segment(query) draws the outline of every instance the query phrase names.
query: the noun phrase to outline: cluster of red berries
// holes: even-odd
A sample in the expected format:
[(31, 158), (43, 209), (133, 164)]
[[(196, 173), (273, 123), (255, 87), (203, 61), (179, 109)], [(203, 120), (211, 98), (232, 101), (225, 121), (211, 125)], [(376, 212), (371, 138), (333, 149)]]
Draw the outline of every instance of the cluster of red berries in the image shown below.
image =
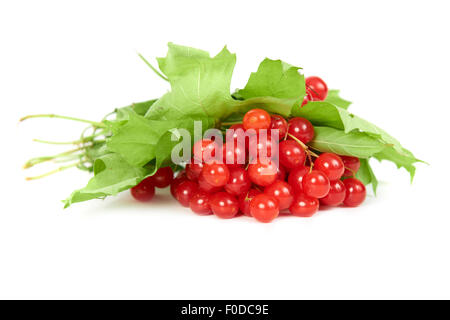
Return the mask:
[[(330, 206), (344, 205), (352, 207), (360, 205), (366, 197), (366, 190), (364, 184), (354, 177), (360, 166), (358, 158), (327, 153), (317, 154), (310, 150), (307, 145), (314, 137), (314, 128), (308, 120), (300, 117), (292, 118), (288, 121), (279, 115), (270, 115), (262, 109), (252, 109), (245, 114), (242, 123), (232, 125), (227, 133), (227, 142), (233, 140), (233, 148), (227, 148), (227, 143), (220, 144), (210, 139), (205, 139), (195, 142), (193, 149), (193, 159), (175, 178), (170, 167), (161, 168), (153, 176), (146, 179), (130, 191), (137, 200), (149, 201), (155, 193), (155, 187), (162, 188), (170, 186), (171, 193), (180, 204), (201, 215), (214, 214), (221, 218), (232, 218), (241, 213), (263, 222), (269, 222), (276, 218), (283, 211), (290, 212), (293, 216), (309, 217), (318, 211), (319, 205)], [(325, 99), (328, 90), (325, 83), (318, 77), (306, 78), (308, 101)], [(249, 156), (250, 136), (245, 134), (250, 130), (256, 130), (253, 142), (256, 146), (256, 156)], [(213, 158), (218, 148), (222, 148), (223, 162)], [(278, 130), (279, 141), (271, 141), (271, 130)], [(266, 129), (266, 139), (260, 139), (259, 133)], [(279, 154), (273, 152), (276, 146)]]

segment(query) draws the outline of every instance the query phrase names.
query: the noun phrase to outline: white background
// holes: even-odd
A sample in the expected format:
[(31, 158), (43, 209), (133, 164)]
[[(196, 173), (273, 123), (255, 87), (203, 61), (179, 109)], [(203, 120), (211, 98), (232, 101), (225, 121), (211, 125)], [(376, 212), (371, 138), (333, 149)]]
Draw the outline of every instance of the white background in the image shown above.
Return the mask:
[[(448, 138), (450, 53), (448, 35), (450, 29), (448, 1), (221, 1), (11, 1), (0, 2), (0, 103), (1, 109), (0, 298), (309, 298), (450, 298), (450, 256), (449, 163)], [(89, 178), (85, 172), (67, 171), (40, 181), (26, 182), (23, 177), (44, 172), (48, 166), (25, 173), (20, 166), (32, 156), (58, 152), (61, 148), (31, 143), (32, 138), (60, 140), (76, 139), (84, 125), (60, 120), (32, 120), (18, 125), (20, 116), (36, 113), (57, 113), (97, 120), (114, 108), (162, 95), (169, 88), (138, 59), (136, 50), (149, 58), (165, 55), (168, 41), (206, 49), (215, 54), (226, 44), (238, 57), (232, 89), (242, 86), (263, 57), (280, 58), (292, 64), (303, 66), (306, 75), (320, 75), (333, 88), (340, 88), (344, 97), (354, 102), (351, 110), (384, 128), (431, 165), (420, 165), (413, 186), (405, 170), (397, 171), (391, 163), (373, 164), (381, 182), (377, 198), (370, 195), (362, 206), (354, 209), (340, 208), (321, 212), (311, 219), (284, 217), (271, 224), (261, 224), (249, 218), (222, 220), (213, 217), (199, 217), (175, 203), (166, 192), (160, 193), (151, 204), (140, 204), (133, 201), (127, 192), (111, 199), (79, 204), (63, 211), (61, 202), (72, 190), (83, 186)]]

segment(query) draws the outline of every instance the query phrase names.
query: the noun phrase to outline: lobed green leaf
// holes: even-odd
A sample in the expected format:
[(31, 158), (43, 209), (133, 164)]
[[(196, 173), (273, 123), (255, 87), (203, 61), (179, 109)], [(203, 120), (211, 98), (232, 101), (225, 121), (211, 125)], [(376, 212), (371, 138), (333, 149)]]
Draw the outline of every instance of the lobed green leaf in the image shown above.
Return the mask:
[(94, 177), (90, 179), (86, 187), (75, 191), (64, 201), (65, 207), (66, 208), (75, 203), (94, 199), (103, 198), (107, 196), (115, 195), (120, 192), (128, 189), (136, 185), (152, 172), (154, 171), (154, 168), (148, 167), (145, 168), (132, 166), (123, 158), (119, 155), (114, 153), (110, 153), (97, 158), (94, 163)]

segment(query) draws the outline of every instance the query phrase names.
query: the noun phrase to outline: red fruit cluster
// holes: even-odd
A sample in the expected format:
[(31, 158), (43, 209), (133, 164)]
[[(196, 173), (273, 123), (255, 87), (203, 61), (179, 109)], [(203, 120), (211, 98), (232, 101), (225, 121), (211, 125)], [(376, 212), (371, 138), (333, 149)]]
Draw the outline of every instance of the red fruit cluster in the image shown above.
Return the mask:
[[(270, 222), (283, 211), (299, 217), (309, 217), (316, 213), (320, 206), (334, 206), (343, 205), (352, 207), (360, 205), (365, 200), (366, 192), (364, 184), (354, 177), (360, 166), (358, 158), (327, 153), (317, 154), (311, 151), (307, 145), (314, 137), (314, 126), (306, 119), (297, 117), (287, 120), (278, 115), (272, 115), (261, 109), (252, 109), (245, 114), (241, 124), (236, 124), (231, 127), (234, 131), (227, 131), (227, 141), (245, 141), (241, 145), (236, 142), (230, 151), (225, 144), (221, 145), (215, 141), (204, 139), (194, 143), (192, 161), (174, 179), (172, 170), (168, 167), (159, 169), (154, 176), (146, 179), (130, 191), (137, 200), (148, 201), (154, 196), (154, 187), (167, 187), (170, 183), (171, 193), (180, 204), (201, 215), (213, 214), (221, 218), (232, 218), (241, 213), (263, 222)], [(318, 77), (306, 78), (307, 94), (312, 97), (309, 101), (325, 99), (328, 91), (326, 84)], [(216, 161), (215, 154), (221, 147), (223, 151), (223, 161)], [(278, 130), (279, 141), (272, 141), (270, 131)], [(267, 139), (261, 139), (261, 130), (267, 130)], [(256, 145), (256, 155), (250, 152), (250, 145)], [(255, 135), (247, 135), (252, 129)]]

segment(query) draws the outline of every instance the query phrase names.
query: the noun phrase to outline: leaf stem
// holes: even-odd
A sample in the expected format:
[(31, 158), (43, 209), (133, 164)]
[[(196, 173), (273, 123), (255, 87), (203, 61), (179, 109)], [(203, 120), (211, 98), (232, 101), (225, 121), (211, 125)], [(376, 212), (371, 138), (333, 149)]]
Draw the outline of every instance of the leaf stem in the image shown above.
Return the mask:
[(45, 156), (41, 157), (33, 158), (27, 161), (23, 167), (25, 169), (29, 168), (37, 164), (44, 162), (53, 160), (59, 158), (69, 155), (70, 155), (78, 151), (85, 149), (87, 147), (80, 147), (75, 149), (74, 149), (52, 156)]
[(93, 140), (94, 138), (99, 136), (103, 134), (104, 133), (100, 132), (90, 136), (84, 137), (77, 140), (72, 141), (60, 142), (54, 141), (50, 141), (38, 139), (33, 139), (34, 142), (44, 143), (47, 144), (64, 145), (73, 144), (75, 145), (80, 144), (85, 142), (89, 142)]
[(33, 115), (29, 115), (24, 117), (19, 120), (21, 122), (28, 119), (35, 118), (56, 118), (69, 120), (87, 123), (91, 124), (97, 127), (103, 128), (107, 128), (107, 125), (101, 122), (97, 122), (83, 119), (65, 116), (53, 114), (37, 114)]
[(149, 67), (160, 77), (164, 80), (167, 81), (169, 81), (169, 79), (162, 74), (149, 62), (139, 53), (138, 52), (138, 56), (143, 60), (145, 64)]
[(56, 173), (73, 167), (77, 166), (82, 163), (81, 162), (77, 162), (66, 166), (62, 166), (54, 170), (48, 172), (41, 175), (30, 177), (26, 177), (26, 180), (34, 180), (38, 179), (43, 178)]

